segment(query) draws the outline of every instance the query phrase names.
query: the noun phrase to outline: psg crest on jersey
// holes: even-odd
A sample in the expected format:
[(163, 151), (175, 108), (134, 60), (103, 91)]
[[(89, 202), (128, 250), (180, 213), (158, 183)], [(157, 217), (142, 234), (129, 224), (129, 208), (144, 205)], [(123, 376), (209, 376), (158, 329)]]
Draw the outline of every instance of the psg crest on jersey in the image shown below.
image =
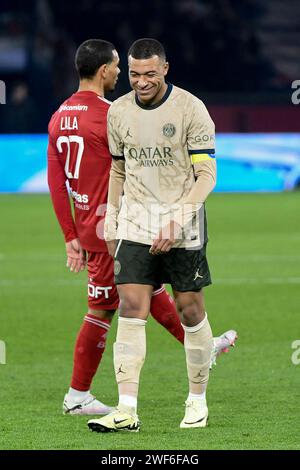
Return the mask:
[(176, 131), (176, 130), (175, 126), (171, 123), (168, 123), (163, 126), (163, 132), (164, 136), (169, 137), (173, 137)]

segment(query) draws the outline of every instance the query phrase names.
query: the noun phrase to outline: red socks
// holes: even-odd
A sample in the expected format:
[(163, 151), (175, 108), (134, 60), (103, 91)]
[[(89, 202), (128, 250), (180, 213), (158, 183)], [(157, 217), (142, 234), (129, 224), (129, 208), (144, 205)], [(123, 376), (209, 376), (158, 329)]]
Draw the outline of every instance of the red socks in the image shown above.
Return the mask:
[(74, 353), (74, 363), (71, 387), (80, 391), (88, 391), (90, 387), (93, 378), (96, 372), (104, 351), (106, 342), (106, 337), (109, 330), (111, 321), (109, 320), (103, 320), (92, 314), (87, 314), (85, 317), (76, 341)]
[(163, 286), (159, 290), (154, 291), (151, 302), (150, 310), (153, 317), (159, 323), (165, 328), (179, 341), (183, 344), (184, 342), (184, 331), (181, 324), (178, 313), (177, 314), (175, 303), (172, 297), (168, 293)]

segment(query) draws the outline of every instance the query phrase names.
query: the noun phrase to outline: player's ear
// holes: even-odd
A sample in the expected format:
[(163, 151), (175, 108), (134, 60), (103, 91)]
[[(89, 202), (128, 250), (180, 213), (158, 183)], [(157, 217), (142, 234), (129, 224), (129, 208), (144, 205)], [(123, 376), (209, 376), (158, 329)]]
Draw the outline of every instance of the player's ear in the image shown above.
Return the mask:
[(104, 64), (100, 66), (97, 72), (97, 74), (100, 78), (104, 78), (106, 77), (107, 69), (108, 68), (107, 64)]
[(166, 76), (169, 70), (169, 63), (167, 62), (165, 62), (164, 67), (164, 76)]

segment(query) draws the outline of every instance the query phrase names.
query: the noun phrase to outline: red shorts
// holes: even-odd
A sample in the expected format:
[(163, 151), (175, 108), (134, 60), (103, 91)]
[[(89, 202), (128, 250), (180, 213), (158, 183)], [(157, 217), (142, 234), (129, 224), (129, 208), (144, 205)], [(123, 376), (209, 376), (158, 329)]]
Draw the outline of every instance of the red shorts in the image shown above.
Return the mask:
[(118, 308), (119, 300), (117, 289), (114, 283), (114, 260), (108, 253), (88, 252), (88, 304), (89, 308), (96, 310), (114, 310)]

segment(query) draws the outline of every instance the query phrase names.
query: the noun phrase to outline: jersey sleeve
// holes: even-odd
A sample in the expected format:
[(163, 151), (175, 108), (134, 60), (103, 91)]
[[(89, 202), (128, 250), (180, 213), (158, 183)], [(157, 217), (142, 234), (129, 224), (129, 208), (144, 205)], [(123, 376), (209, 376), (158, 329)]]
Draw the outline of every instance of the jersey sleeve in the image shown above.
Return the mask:
[(78, 237), (72, 214), (68, 191), (66, 185), (66, 178), (64, 170), (58, 155), (56, 147), (50, 135), (49, 139), (47, 155), (48, 163), (47, 168), (48, 184), (55, 213), (64, 235), (66, 243)]
[(119, 129), (119, 122), (118, 115), (115, 108), (114, 104), (112, 104), (108, 112), (107, 120), (107, 124), (108, 140), (110, 152), (113, 158), (119, 160), (124, 158), (124, 144), (120, 136)]
[(215, 141), (215, 126), (203, 102), (194, 96), (188, 112), (187, 142), (188, 150), (194, 169), (195, 183), (187, 195), (181, 202), (181, 207), (175, 212), (174, 219), (180, 226), (185, 227), (191, 223), (196, 212), (198, 212), (208, 196), (213, 189), (216, 183)]
[(54, 158), (58, 158), (57, 155), (57, 148), (51, 132), (53, 117), (55, 116), (53, 115), (49, 123), (48, 128), (48, 144), (47, 155), (49, 160), (49, 156), (53, 157)]
[(188, 113), (187, 142), (188, 150), (192, 164), (200, 163), (203, 161), (208, 161), (215, 158), (215, 126), (203, 102), (194, 96), (189, 108)]

